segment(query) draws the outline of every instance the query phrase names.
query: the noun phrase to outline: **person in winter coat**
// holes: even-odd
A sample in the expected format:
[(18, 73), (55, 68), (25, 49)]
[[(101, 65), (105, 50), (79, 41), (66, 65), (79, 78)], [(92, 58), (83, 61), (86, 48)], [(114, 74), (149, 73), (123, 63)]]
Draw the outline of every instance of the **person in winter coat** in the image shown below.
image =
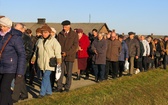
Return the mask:
[(87, 50), (90, 44), (90, 42), (88, 36), (84, 34), (82, 29), (77, 29), (77, 31), (76, 31), (78, 34), (79, 41), (79, 45), (77, 54), (78, 62), (78, 67), (77, 78), (73, 79), (76, 80), (80, 80), (80, 71), (82, 70), (86, 70), (87, 64), (88, 54)]
[[(28, 98), (28, 94), (25, 81), (26, 79), (26, 72), (30, 71), (29, 70), (29, 64), (32, 54), (33, 51), (32, 46), (31, 40), (30, 36), (26, 35), (25, 32), (25, 25), (21, 23), (17, 23), (15, 26), (15, 30), (16, 29), (22, 32), (22, 36), (24, 44), (24, 46), (26, 53), (26, 69), (24, 70), (25, 72), (25, 79), (24, 77), (22, 81), (20, 81), (20, 83), (15, 85), (14, 88), (12, 96), (13, 101), (17, 102), (19, 99), (23, 100), (27, 98)], [(14, 81), (17, 82), (17, 81), (18, 80)]]
[(137, 59), (138, 59), (138, 58), (140, 55), (140, 50), (139, 41), (138, 43), (137, 39), (134, 39), (135, 33), (134, 32), (130, 32), (128, 33), (129, 37), (126, 39), (126, 43), (128, 47), (129, 53), (129, 74), (131, 77), (134, 72), (134, 58)]
[[(61, 65), (61, 47), (59, 43), (55, 38), (50, 35), (51, 31), (51, 28), (49, 26), (45, 25), (41, 27), (42, 37), (42, 38), (37, 41), (36, 46), (37, 46), (35, 52), (31, 61), (32, 64), (34, 64), (36, 59), (37, 59), (37, 62), (39, 66), (40, 70), (42, 70), (44, 74), (43, 74), (41, 86), (40, 95), (37, 97), (41, 98), (45, 96), (46, 95), (51, 95), (52, 93), (50, 78), (51, 71), (54, 71), (55, 69), (55, 67), (51, 67), (49, 64), (50, 60), (50, 58), (52, 58), (56, 57), (57, 65)], [(36, 53), (38, 56), (38, 58), (36, 58)]]
[[(112, 71), (111, 72), (111, 75), (113, 79), (116, 79), (118, 76), (118, 65), (119, 67), (118, 63), (121, 50), (121, 42), (117, 39), (116, 38), (116, 33), (114, 32), (112, 32), (111, 38), (107, 40), (107, 46), (106, 59), (107, 63), (106, 61), (106, 72), (110, 72), (108, 70)], [(108, 75), (106, 75), (106, 78), (108, 78)]]
[(124, 70), (125, 61), (128, 61), (128, 56), (129, 58), (128, 53), (128, 49), (127, 45), (123, 39), (124, 39), (124, 36), (122, 35), (117, 36), (119, 37), (119, 40), (121, 43), (122, 48), (120, 53), (119, 60), (119, 77), (122, 77), (122, 73)]
[[(52, 90), (55, 90), (54, 83), (55, 83), (55, 79), (56, 69), (55, 67), (55, 70), (51, 72), (50, 78)], [(55, 38), (56, 38), (56, 29), (52, 27), (51, 28), (52, 32), (51, 30), (51, 36)]]
[(134, 38), (138, 41), (140, 48), (140, 54), (138, 58), (139, 59), (134, 59), (134, 62), (135, 74), (139, 74), (138, 73), (143, 71), (143, 63), (142, 59), (144, 52), (144, 47), (142, 42), (141, 41), (141, 35), (139, 36), (136, 35)]
[(25, 72), (26, 62), (26, 54), (24, 46), (22, 37), (22, 33), (19, 31), (13, 28), (11, 28), (12, 26), (12, 22), (9, 18), (5, 17), (1, 17), (3, 18), (0, 18), (0, 27), (1, 31), (0, 32), (0, 49), (2, 49), (2, 47), (4, 44), (9, 38), (11, 35), (11, 38), (8, 43), (7, 43), (5, 48), (0, 57), (0, 105), (11, 105), (13, 104), (11, 92), (11, 83), (15, 76), (16, 76), (17, 83), (16, 81), (15, 84), (19, 84), (19, 82), (23, 80)]
[(91, 46), (91, 48), (94, 53), (92, 60), (93, 64), (93, 68), (95, 77), (95, 82), (99, 82), (100, 80), (100, 82), (104, 80), (105, 67), (106, 61), (106, 54), (107, 46), (107, 42), (104, 38), (103, 40), (104, 33), (99, 33), (98, 36), (98, 38), (94, 40)]
[(154, 41), (156, 49), (156, 51), (154, 53), (154, 58), (155, 68), (157, 69), (161, 64), (160, 60), (161, 56), (161, 48), (159, 39), (156, 39), (155, 37)]
[(167, 66), (167, 62), (168, 52), (168, 36), (164, 36), (163, 45), (162, 46), (164, 47), (161, 47), (162, 52), (163, 56), (163, 69), (165, 69), (165, 71), (167, 67), (165, 66)]
[[(61, 76), (57, 83), (57, 90), (54, 92), (69, 92), (70, 86), (71, 88), (72, 74), (72, 70), (74, 61), (76, 57), (76, 53), (78, 48), (78, 37), (77, 33), (74, 32), (71, 28), (70, 24), (71, 24), (69, 20), (66, 20), (62, 22), (63, 28), (64, 29), (60, 32), (59, 33), (57, 37), (58, 42), (60, 43), (62, 51), (61, 49), (61, 52), (63, 61), (61, 67), (62, 68), (61, 72)], [(64, 90), (62, 90), (63, 88), (63, 78), (66, 73), (66, 81), (64, 86)]]
[(151, 35), (148, 35), (146, 38), (147, 42), (148, 41), (150, 48), (150, 53), (148, 57), (148, 59), (147, 63), (148, 61), (147, 65), (147, 69), (155, 67), (154, 66), (154, 54), (155, 56), (154, 52), (156, 51), (156, 47), (154, 43), (153, 38)]
[(150, 54), (150, 47), (148, 42), (143, 35), (141, 35), (141, 39), (140, 37), (142, 43), (144, 47), (144, 51), (142, 59), (144, 60), (142, 60), (143, 64), (144, 71), (147, 71), (147, 63), (148, 57)]

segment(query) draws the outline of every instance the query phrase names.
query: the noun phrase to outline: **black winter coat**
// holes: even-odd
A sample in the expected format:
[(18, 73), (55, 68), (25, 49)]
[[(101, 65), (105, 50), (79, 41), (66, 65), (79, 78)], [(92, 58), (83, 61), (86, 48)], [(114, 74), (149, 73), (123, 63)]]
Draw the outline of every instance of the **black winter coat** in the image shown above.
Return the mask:
[(26, 60), (29, 61), (31, 59), (33, 51), (33, 46), (30, 36), (26, 35), (27, 34), (22, 34), (22, 37), (25, 49), (26, 53)]

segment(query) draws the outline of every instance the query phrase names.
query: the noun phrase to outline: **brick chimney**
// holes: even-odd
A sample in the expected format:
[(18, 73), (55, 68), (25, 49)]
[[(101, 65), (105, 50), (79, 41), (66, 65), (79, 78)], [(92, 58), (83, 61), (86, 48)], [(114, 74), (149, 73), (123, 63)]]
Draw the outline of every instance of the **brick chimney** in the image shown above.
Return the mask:
[(45, 24), (46, 19), (44, 18), (38, 18), (37, 21), (38, 24)]

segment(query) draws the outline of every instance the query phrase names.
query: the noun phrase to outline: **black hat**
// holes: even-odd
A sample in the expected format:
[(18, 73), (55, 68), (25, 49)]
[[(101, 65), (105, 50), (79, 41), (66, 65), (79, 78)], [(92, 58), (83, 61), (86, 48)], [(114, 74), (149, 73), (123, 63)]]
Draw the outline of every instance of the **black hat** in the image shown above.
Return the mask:
[(118, 35), (119, 38), (124, 39), (124, 36), (122, 35)]
[(133, 32), (129, 32), (128, 35), (135, 35), (135, 33)]
[(63, 25), (70, 25), (71, 24), (69, 20), (66, 20), (61, 23)]

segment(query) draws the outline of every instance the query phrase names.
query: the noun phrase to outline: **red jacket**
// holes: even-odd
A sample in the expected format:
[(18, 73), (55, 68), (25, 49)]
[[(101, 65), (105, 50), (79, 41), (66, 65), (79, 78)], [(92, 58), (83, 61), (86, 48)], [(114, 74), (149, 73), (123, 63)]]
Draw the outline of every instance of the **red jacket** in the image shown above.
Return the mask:
[(87, 58), (88, 56), (88, 54), (87, 50), (90, 44), (90, 43), (89, 39), (87, 35), (83, 34), (81, 38), (79, 40), (79, 47), (80, 45), (81, 49), (84, 49), (82, 51), (78, 50), (78, 58)]

